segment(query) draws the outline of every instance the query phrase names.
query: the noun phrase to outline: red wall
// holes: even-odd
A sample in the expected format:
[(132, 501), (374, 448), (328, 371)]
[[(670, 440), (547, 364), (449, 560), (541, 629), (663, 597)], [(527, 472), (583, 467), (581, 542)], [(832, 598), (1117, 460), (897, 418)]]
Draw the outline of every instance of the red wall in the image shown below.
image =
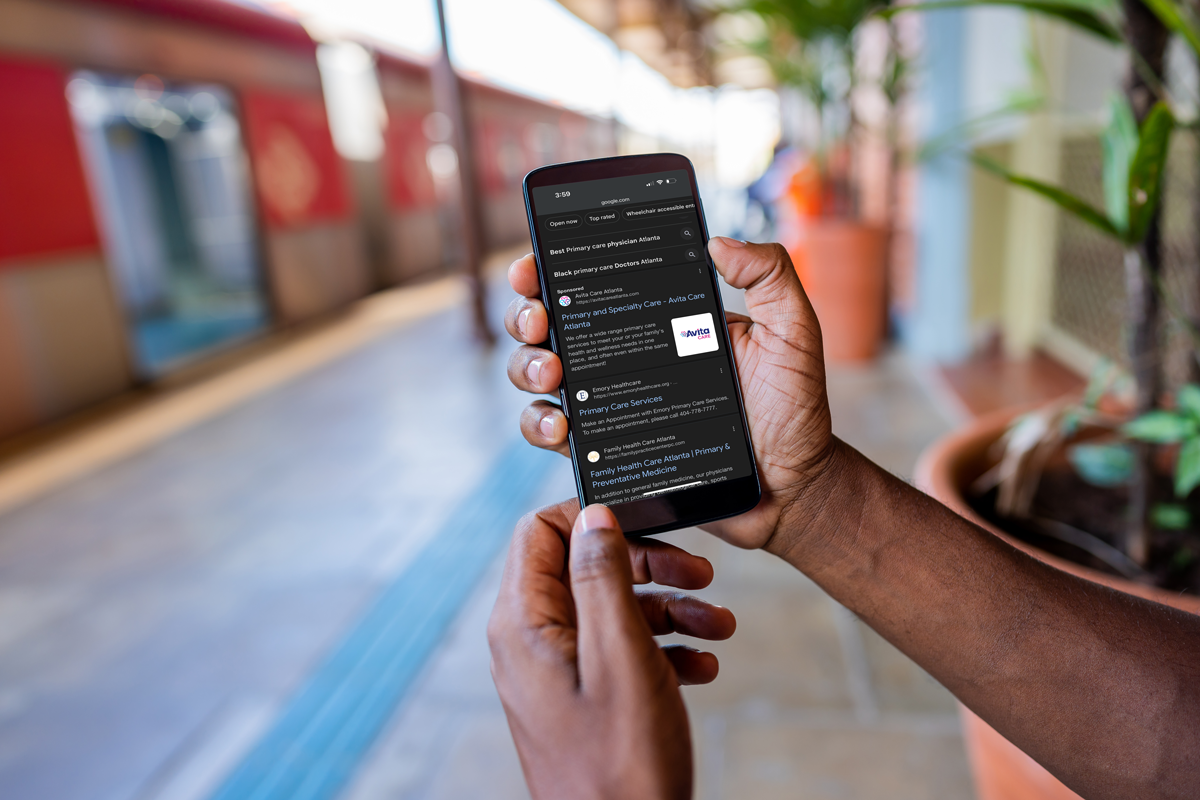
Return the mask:
[(99, 240), (65, 93), (66, 76), (62, 69), (44, 64), (0, 59), (0, 270), (6, 260), (33, 255), (97, 248)]
[(435, 186), (426, 161), (429, 143), (423, 131), (424, 112), (388, 108), (389, 118), (385, 136), (385, 165), (387, 180), (388, 198), (392, 207), (396, 209), (429, 208), (437, 205)]
[(247, 142), (254, 171), (256, 190), (267, 224), (275, 228), (293, 228), (316, 222), (343, 220), (352, 215), (353, 209), (342, 162), (334, 147), (322, 98), (318, 95), (278, 93), (256, 90), (242, 95), (244, 117), (247, 125)]

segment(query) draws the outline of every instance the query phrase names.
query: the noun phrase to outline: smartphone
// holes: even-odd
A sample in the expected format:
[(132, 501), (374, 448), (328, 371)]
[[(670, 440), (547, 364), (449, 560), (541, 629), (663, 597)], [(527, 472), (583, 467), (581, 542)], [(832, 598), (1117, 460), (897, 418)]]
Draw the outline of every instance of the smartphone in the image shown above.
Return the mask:
[(700, 524), (746, 512), (759, 502), (761, 490), (715, 270), (707, 253), (708, 236), (692, 163), (678, 154), (653, 154), (589, 160), (548, 166), (529, 172), (524, 181), (524, 194), (543, 298), (550, 318), (550, 345), (564, 365), (560, 397), (569, 425), (569, 442), (581, 504), (604, 503), (613, 510), (627, 536), (641, 536)]

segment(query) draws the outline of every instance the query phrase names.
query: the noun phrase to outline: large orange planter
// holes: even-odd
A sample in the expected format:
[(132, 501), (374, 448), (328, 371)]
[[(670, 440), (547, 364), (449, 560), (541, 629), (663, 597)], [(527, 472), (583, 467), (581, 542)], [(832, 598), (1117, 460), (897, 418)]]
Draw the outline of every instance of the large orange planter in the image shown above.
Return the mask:
[[(1200, 614), (1200, 597), (1180, 595), (1107, 575), (1059, 558), (1009, 536), (977, 515), (966, 500), (963, 490), (996, 461), (988, 453), (1020, 409), (1008, 409), (983, 417), (935, 442), (922, 455), (916, 468), (916, 483), (926, 492), (962, 516), (990, 531), (1014, 546), (1061, 570), (1123, 592), (1139, 596), (1195, 614)], [(978, 800), (1080, 800), (1079, 796), (969, 710), (960, 706), (967, 754), (972, 766)]]
[(887, 235), (885, 229), (852, 221), (817, 218), (806, 224), (802, 240), (792, 254), (801, 281), (820, 321), (826, 358), (835, 361), (860, 361), (875, 357), (884, 338), (886, 319), (886, 284), (885, 280)]

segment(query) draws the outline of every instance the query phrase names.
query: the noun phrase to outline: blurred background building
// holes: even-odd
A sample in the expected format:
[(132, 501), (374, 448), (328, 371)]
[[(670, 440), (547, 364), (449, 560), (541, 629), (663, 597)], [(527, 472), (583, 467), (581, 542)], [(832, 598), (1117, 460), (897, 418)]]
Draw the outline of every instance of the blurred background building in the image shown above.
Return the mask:
[[(894, 472), (910, 477), (917, 453), (940, 433), (978, 413), (1075, 389), (1102, 359), (1123, 359), (1121, 247), (968, 162), (976, 154), (1102, 203), (1100, 128), (1129, 58), (1119, 47), (1017, 9), (979, 8), (856, 20), (844, 32), (849, 60), (823, 50), (814, 80), (768, 12), (701, 0), (444, 0), (450, 57), (462, 85), (468, 159), (438, 70), (442, 51), (434, 2), (421, 0), (0, 0), (0, 795), (13, 798), (518, 797), (525, 791), (487, 676), (482, 631), (507, 533), (519, 512), (573, 492), (565, 466), (516, 442), (519, 399), (502, 377), (506, 348), (481, 343), (461, 275), (473, 276), (484, 325), (498, 332), (507, 294), (501, 268), (529, 247), (521, 178), (543, 164), (636, 152), (681, 151), (696, 164), (710, 232), (787, 244), (835, 347), (856, 340), (830, 372), (837, 430)], [(972, 791), (952, 701), (927, 675), (800, 578), (689, 532), (677, 535), (718, 564), (715, 596), (735, 607), (743, 630), (723, 651), (725, 688), (690, 690), (703, 797), (971, 797)], [(832, 244), (836, 268), (823, 269), (831, 215), (865, 229), (872, 278), (848, 295), (830, 283), (847, 251)], [(1180, 211), (1164, 218), (1165, 280), (1193, 304), (1194, 217)], [(1165, 193), (1184, 209), (1196, 192), (1194, 138), (1176, 136)], [(1181, 114), (1195, 112), (1196, 70), (1177, 41), (1168, 51), (1167, 82)], [(1164, 322), (1176, 383), (1187, 376), (1190, 350), (1180, 329)], [(474, 555), (438, 550), (462, 536)]]

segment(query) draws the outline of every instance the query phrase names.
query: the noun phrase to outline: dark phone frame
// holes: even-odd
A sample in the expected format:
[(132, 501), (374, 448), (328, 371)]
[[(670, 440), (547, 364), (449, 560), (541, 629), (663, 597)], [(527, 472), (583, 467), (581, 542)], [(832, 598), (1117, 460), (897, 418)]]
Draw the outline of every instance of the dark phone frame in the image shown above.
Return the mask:
[[(744, 513), (754, 508), (761, 499), (762, 492), (736, 365), (733, 358), (724, 307), (716, 272), (707, 250), (709, 235), (693, 166), (687, 157), (677, 154), (655, 154), (612, 157), (549, 165), (531, 171), (524, 177), (523, 190), (542, 299), (549, 316), (550, 302), (540, 235), (531, 189), (545, 186), (676, 170), (686, 170), (696, 203), (701, 235), (701, 248), (718, 307), (719, 331), (735, 385), (735, 396), (752, 471), (751, 475), (610, 506), (628, 538), (639, 537), (702, 524)], [(571, 427), (568, 423), (568, 441), (580, 505), (585, 502), (580, 464)], [(559, 387), (559, 398), (569, 423), (571, 408), (566, 391), (564, 378)], [(553, 319), (547, 319), (551, 350), (561, 358)]]

